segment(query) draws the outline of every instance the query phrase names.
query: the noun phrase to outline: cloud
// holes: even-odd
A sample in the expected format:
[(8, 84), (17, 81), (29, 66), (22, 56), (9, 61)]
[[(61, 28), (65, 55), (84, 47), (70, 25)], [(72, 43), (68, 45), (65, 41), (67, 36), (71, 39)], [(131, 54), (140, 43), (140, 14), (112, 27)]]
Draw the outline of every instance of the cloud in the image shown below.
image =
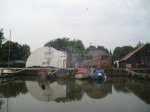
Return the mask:
[(30, 45), (32, 50), (44, 45), (44, 44), (50, 40), (63, 37), (68, 37), (72, 39), (76, 38), (81, 39), (86, 47), (88, 47), (90, 42), (94, 45), (102, 45), (109, 49), (113, 49), (117, 46), (128, 44), (135, 45), (139, 41), (149, 42), (148, 38), (150, 35), (150, 0), (26, 0), (22, 1), (14, 0), (13, 1), (7, 0), (0, 0), (0, 12), (1, 16), (0, 27), (4, 28), (4, 32), (7, 37), (10, 29), (12, 29), (12, 39), (21, 43), (25, 43)]

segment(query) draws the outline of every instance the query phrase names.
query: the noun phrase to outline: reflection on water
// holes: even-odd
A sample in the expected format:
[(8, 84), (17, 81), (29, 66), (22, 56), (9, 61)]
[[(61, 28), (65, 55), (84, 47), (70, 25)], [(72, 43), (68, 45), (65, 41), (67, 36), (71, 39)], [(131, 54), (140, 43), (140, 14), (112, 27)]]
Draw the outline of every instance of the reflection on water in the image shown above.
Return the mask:
[[(43, 78), (43, 79), (38, 78), (34, 77), (35, 78), (27, 78), (10, 80), (10, 81), (4, 83), (0, 83), (0, 112), (10, 111), (24, 111), (41, 112), (41, 110), (45, 111), (49, 110), (56, 112), (61, 111), (71, 112), (68, 110), (73, 109), (73, 111), (93, 111), (90, 109), (95, 108), (94, 112), (95, 111), (101, 111), (99, 110), (106, 111), (133, 111), (139, 112), (141, 111), (146, 112), (150, 111), (150, 83), (146, 81), (127, 79), (129, 78), (120, 78), (122, 77), (117, 78), (113, 77), (114, 78), (108, 78), (107, 81), (91, 80), (80, 80), (66, 79), (52, 80)], [(132, 99), (132, 101), (129, 100)], [(127, 109), (126, 110), (121, 109)]]
[(108, 83), (105, 83), (105, 81), (93, 80), (95, 81), (87, 80), (75, 80), (75, 82), (79, 87), (82, 91), (83, 91), (91, 98), (96, 99), (100, 99), (106, 96), (110, 93), (112, 92), (112, 84)]

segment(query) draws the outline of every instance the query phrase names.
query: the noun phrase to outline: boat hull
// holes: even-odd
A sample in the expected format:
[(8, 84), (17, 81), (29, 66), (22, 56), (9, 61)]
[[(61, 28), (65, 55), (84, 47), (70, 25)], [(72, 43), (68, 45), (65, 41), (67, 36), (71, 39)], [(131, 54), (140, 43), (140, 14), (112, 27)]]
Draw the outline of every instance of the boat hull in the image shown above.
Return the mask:
[(57, 74), (55, 75), (59, 78), (65, 78), (69, 76), (69, 74)]
[(14, 73), (10, 70), (6, 69), (1, 69), (0, 72), (0, 77), (8, 77), (12, 75)]
[(56, 73), (56, 77), (59, 78), (65, 78), (69, 76), (69, 73), (67, 69), (59, 69)]
[(91, 73), (89, 69), (85, 68), (79, 68), (75, 76), (76, 79), (85, 79), (89, 78)]
[(86, 79), (90, 77), (90, 76), (83, 73), (78, 73), (80, 74), (76, 74), (75, 77), (77, 79)]

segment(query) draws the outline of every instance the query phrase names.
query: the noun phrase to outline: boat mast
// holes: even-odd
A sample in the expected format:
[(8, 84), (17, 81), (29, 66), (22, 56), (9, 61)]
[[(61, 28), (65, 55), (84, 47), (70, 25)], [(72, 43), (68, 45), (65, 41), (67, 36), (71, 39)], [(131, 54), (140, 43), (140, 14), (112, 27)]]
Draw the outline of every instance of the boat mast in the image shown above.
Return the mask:
[(9, 43), (8, 56), (8, 67), (9, 69), (9, 65), (10, 55), (10, 46), (11, 34), (11, 28), (10, 31), (9, 39)]

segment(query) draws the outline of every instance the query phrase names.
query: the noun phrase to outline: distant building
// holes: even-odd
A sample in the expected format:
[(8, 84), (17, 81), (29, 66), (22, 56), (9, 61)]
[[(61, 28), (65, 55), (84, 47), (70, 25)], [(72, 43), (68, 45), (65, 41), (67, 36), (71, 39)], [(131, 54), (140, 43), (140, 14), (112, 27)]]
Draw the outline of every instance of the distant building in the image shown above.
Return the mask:
[(119, 63), (120, 67), (125, 68), (149, 68), (150, 66), (150, 44), (148, 43), (144, 45), (142, 45), (128, 54), (119, 61)]
[(111, 67), (112, 65), (112, 56), (111, 56), (108, 54), (100, 50), (92, 50), (94, 51), (90, 51), (87, 55), (86, 53), (85, 60), (84, 62), (83, 60), (82, 67), (97, 68), (97, 67), (104, 68)]
[(62, 68), (66, 68), (66, 64), (67, 56), (66, 52), (59, 51), (51, 47), (43, 47), (39, 48), (32, 52), (28, 59), (27, 58), (26, 67), (55, 67)]

